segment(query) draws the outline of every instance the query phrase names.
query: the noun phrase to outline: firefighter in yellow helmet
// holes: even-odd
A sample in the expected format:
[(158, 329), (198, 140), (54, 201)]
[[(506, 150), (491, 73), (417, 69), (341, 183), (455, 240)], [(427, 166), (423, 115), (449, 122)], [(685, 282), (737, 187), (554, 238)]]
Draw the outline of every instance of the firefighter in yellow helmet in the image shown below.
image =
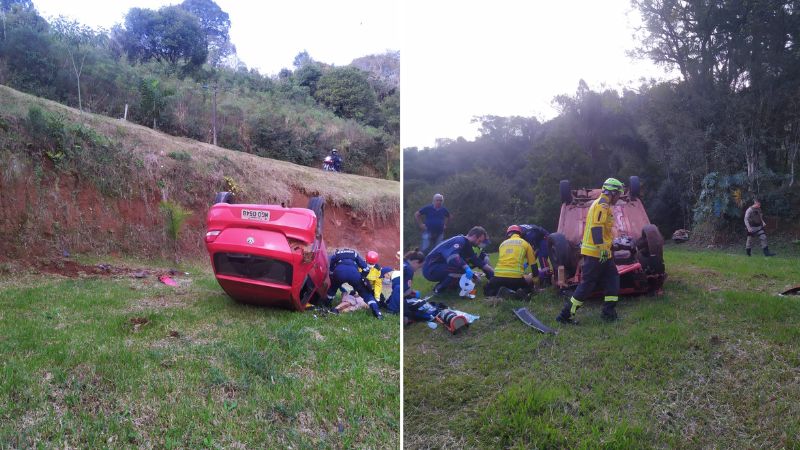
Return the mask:
[(519, 225), (510, 225), (506, 232), (507, 239), (500, 245), (497, 265), (494, 269), (494, 275), (484, 288), (484, 295), (489, 296), (498, 296), (502, 297), (511, 296), (519, 298), (525, 298), (530, 294), (533, 283), (532, 275), (525, 273), (526, 262), (531, 271), (536, 265), (536, 253), (530, 244), (521, 237), (522, 229)]
[(612, 229), (614, 222), (612, 207), (619, 199), (623, 191), (623, 184), (615, 178), (609, 178), (603, 183), (601, 195), (591, 205), (586, 217), (586, 223), (581, 248), (583, 259), (581, 270), (581, 282), (571, 298), (565, 303), (564, 307), (555, 320), (562, 323), (574, 323), (574, 318), (577, 311), (586, 299), (598, 285), (604, 289), (605, 300), (601, 318), (608, 320), (617, 320), (617, 315), (615, 307), (618, 300), (619, 284), (619, 275), (611, 254), (611, 247), (613, 238)]

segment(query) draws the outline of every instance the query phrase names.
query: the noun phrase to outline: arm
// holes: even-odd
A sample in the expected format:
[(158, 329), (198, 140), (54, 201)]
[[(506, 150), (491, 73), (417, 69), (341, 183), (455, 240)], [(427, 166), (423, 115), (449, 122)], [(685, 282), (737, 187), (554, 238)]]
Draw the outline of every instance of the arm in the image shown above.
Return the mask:
[(419, 227), (423, 230), (425, 229), (425, 225), (423, 223), (421, 219), (422, 215), (420, 211), (422, 210), (419, 210), (415, 212), (415, 220)]
[(748, 233), (752, 233), (752, 229), (750, 225), (750, 218), (752, 211), (749, 207), (745, 212), (744, 219), (744, 223), (746, 227)]
[(532, 246), (525, 241), (526, 253), (527, 261), (532, 273), (537, 273), (538, 270), (536, 254)]
[(450, 219), (450, 214), (448, 209), (444, 217), (443, 225), (443, 229), (447, 229), (448, 224)]
[(609, 207), (607, 204), (600, 204), (596, 212), (589, 211), (597, 216), (593, 218), (593, 225), (591, 229), (591, 233), (592, 243), (599, 246), (605, 244), (603, 237), (604, 227), (608, 221)]

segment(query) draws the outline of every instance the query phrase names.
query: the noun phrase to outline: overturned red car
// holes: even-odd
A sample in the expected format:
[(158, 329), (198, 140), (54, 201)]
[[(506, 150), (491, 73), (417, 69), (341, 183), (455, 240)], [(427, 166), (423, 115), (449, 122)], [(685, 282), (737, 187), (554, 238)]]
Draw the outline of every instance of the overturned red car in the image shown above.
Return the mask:
[[(640, 198), (640, 181), (638, 177), (632, 176), (625, 191), (613, 209), (614, 218), (612, 255), (620, 276), (620, 295), (628, 295), (650, 293), (660, 294), (666, 277), (663, 255), (664, 239), (656, 226), (651, 224)], [(569, 180), (562, 180), (560, 184), (561, 208), (558, 231), (548, 236), (548, 249), (553, 268), (553, 284), (562, 291), (576, 288), (581, 279), (581, 260), (580, 247), (586, 223), (586, 216), (593, 201), (599, 197), (601, 189), (583, 189), (571, 190)]]
[(303, 311), (313, 302), (325, 298), (329, 286), (328, 269), (329, 261), (322, 234), (324, 215), (324, 199), (320, 197), (311, 197), (307, 208), (291, 208), (280, 205), (234, 204), (231, 192), (219, 192), (207, 216), (207, 230), (205, 241), (216, 278), (222, 288), (231, 298), (244, 303), (273, 306)]

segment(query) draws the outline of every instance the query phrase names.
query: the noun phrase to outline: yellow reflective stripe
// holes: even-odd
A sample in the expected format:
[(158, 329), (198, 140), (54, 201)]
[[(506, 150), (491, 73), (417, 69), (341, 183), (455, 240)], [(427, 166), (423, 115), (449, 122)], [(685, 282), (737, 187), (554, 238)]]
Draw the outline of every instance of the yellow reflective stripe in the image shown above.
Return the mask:
[(584, 303), (578, 300), (573, 297), (572, 296), (570, 300), (572, 305), (570, 311), (571, 311), (571, 315), (575, 316), (577, 309), (579, 309), (583, 304)]
[(617, 302), (618, 300), (618, 296), (605, 296), (604, 301), (609, 302)]

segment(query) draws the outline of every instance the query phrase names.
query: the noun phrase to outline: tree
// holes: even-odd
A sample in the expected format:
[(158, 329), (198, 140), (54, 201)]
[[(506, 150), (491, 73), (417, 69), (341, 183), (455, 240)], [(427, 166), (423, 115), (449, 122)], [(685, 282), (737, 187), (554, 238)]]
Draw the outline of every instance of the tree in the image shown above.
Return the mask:
[(205, 34), (200, 24), (198, 17), (177, 6), (167, 6), (156, 11), (139, 8), (131, 8), (126, 16), (124, 29), (118, 31), (122, 33), (118, 37), (131, 62), (137, 60), (144, 62), (152, 60), (165, 61), (173, 65), (182, 61), (188, 66), (200, 66), (205, 62), (208, 55), (208, 47)]
[(353, 67), (344, 67), (330, 69), (320, 77), (314, 97), (321, 103), (332, 110), (337, 116), (354, 119), (368, 124), (374, 119), (377, 108), (377, 100), (374, 92), (370, 86), (366, 74), (362, 71)]
[(185, 0), (179, 6), (197, 17), (207, 40), (208, 60), (211, 65), (215, 67), (228, 56), (235, 53), (235, 48), (230, 41), (229, 30), (231, 25), (229, 15), (225, 12), (212, 0)]
[(153, 120), (153, 129), (157, 129), (157, 122), (161, 117), (166, 105), (166, 99), (174, 94), (173, 90), (163, 87), (159, 79), (154, 78), (141, 79), (139, 88), (141, 99), (141, 108), (143, 112)]
[(51, 25), (52, 29), (56, 35), (64, 44), (76, 78), (79, 111), (82, 111), (81, 82), (81, 76), (86, 58), (90, 50), (90, 46), (95, 40), (96, 36), (94, 30), (88, 26), (82, 25), (76, 21), (72, 21), (60, 16)]

